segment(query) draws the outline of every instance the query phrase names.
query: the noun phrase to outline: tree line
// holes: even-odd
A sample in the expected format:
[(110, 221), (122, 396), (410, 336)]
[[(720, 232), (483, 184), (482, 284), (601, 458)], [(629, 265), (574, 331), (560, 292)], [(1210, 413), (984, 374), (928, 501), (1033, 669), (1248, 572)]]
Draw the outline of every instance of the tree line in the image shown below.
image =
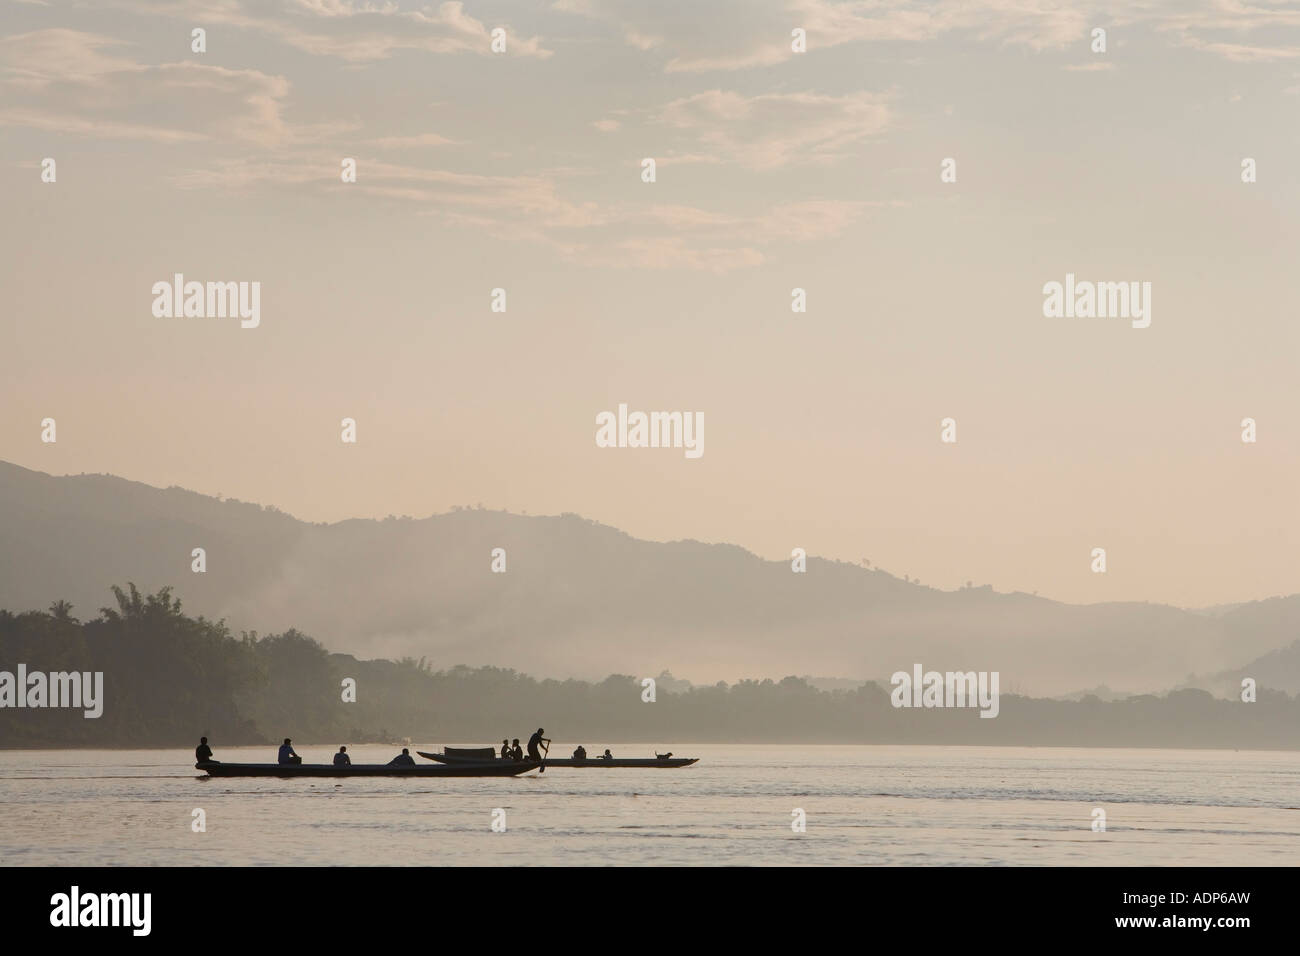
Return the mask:
[[(0, 612), (0, 670), (103, 672), (103, 716), (87, 720), (78, 709), (0, 709), (0, 747), (191, 747), (202, 734), (218, 746), (265, 744), (288, 735), (304, 744), (391, 742), (399, 740), (492, 743), (545, 726), (553, 739), (577, 744), (638, 743), (665, 747), (688, 742), (933, 744), (1300, 749), (1300, 697), (1261, 688), (1256, 702), (1245, 703), (1192, 689), (1105, 702), (1093, 696), (1074, 702), (1003, 694), (998, 718), (981, 720), (976, 709), (893, 708), (888, 687), (871, 681), (850, 689), (821, 690), (799, 677), (689, 687), (665, 678), (653, 702), (644, 702), (641, 677), (615, 674), (602, 681), (537, 679), (506, 668), (454, 666), (436, 670), (426, 659), (366, 660), (330, 652), (311, 637), (292, 629), (280, 634), (232, 633), (224, 622), (188, 616), (168, 587), (149, 595), (132, 585), (111, 588), (116, 602), (83, 622), (66, 601), (57, 602), (46, 611)], [(355, 700), (345, 700), (348, 680), (355, 683)]]

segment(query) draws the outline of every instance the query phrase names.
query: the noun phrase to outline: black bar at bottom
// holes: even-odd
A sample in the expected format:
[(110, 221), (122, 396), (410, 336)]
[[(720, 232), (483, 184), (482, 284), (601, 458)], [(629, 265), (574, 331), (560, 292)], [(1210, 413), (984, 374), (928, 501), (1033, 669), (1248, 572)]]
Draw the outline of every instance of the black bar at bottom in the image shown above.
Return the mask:
[(412, 934), (545, 932), (550, 937), (617, 932), (684, 943), (677, 934), (763, 940), (782, 925), (800, 933), (866, 932), (873, 942), (891, 939), (990, 943), (1031, 931), (1054, 943), (1083, 938), (1134, 936), (1146, 940), (1202, 938), (1228, 944), (1258, 929), (1280, 933), (1291, 920), (1293, 870), (1274, 868), (1085, 869), (1067, 868), (682, 869), (612, 868), (263, 868), (79, 868), (7, 869), (3, 906), (7, 933), (77, 935), (83, 940), (119, 938), (128, 945), (202, 939), (231, 947), (252, 940), (331, 944), (358, 938), (378, 947)]

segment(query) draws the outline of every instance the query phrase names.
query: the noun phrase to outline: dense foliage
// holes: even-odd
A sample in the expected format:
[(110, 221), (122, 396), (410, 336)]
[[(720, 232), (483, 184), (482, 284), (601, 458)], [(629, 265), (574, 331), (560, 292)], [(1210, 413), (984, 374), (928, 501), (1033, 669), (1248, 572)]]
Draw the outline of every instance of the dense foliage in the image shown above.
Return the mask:
[[(264, 743), (287, 735), (304, 744), (399, 740), (494, 743), (504, 737), (525, 737), (541, 723), (555, 740), (603, 747), (608, 742), (643, 742), (671, 747), (687, 741), (1002, 744), (1300, 749), (1300, 697), (1262, 689), (1255, 703), (1217, 699), (1197, 689), (1104, 702), (1092, 696), (1076, 702), (1003, 695), (997, 719), (980, 719), (976, 710), (931, 710), (891, 707), (888, 688), (871, 682), (850, 690), (821, 690), (796, 677), (671, 690), (677, 683), (665, 675), (654, 703), (643, 702), (640, 678), (616, 674), (600, 682), (538, 680), (507, 669), (456, 667), (436, 671), (426, 660), (364, 661), (331, 652), (295, 629), (277, 635), (231, 634), (224, 623), (189, 617), (166, 588), (150, 596), (114, 586), (115, 606), (102, 608), (95, 619), (80, 622), (65, 601), (43, 612), (0, 612), (0, 671), (90, 671), (104, 674), (104, 709), (99, 719), (86, 719), (80, 710), (0, 708), (0, 747), (106, 746), (129, 747), (192, 745), (204, 734), (217, 746)], [(356, 702), (343, 701), (344, 678), (356, 681)]]

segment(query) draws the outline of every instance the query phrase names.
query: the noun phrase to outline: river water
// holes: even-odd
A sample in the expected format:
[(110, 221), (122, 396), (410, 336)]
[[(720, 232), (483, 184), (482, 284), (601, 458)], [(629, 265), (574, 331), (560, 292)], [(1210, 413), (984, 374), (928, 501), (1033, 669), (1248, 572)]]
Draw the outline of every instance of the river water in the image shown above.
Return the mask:
[[(621, 865), (625, 864), (736, 865), (1291, 865), (1300, 859), (1300, 754), (1281, 752), (888, 746), (674, 746), (676, 756), (700, 756), (700, 764), (684, 769), (552, 769), (515, 778), (411, 779), (208, 779), (194, 770), (191, 750), (118, 750), (0, 751), (0, 865)], [(274, 761), (275, 748), (216, 748), (218, 759), (230, 762)], [(387, 762), (398, 748), (360, 745), (348, 748), (356, 763)], [(334, 747), (299, 747), (306, 762), (327, 762)], [(615, 756), (650, 756), (644, 745), (612, 746)], [(794, 810), (804, 811), (806, 832), (793, 832)], [(206, 832), (193, 831), (196, 808), (204, 811)], [(1105, 831), (1093, 830), (1095, 809), (1105, 812)], [(440, 744), (416, 744), (410, 749), (439, 750)], [(505, 832), (493, 832), (493, 819), (504, 820)]]

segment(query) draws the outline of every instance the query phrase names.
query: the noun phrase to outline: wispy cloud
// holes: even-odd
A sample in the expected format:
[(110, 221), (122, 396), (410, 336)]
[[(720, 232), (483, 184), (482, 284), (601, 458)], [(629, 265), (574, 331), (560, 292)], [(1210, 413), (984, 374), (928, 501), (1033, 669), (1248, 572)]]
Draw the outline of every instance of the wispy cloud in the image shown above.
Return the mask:
[(112, 52), (125, 45), (107, 36), (66, 29), (47, 29), (0, 39), (0, 77), (7, 101), (0, 115), (0, 122), (79, 135), (175, 142), (202, 140), (277, 146), (308, 137), (308, 129), (287, 124), (282, 113), (289, 90), (288, 79), (256, 70), (236, 69), (190, 61), (149, 65)]
[(435, 133), (424, 133), (404, 136), (390, 136), (371, 139), (367, 141), (370, 145), (383, 149), (398, 149), (434, 146), (457, 145), (458, 141), (447, 138)]
[(1210, 53), (1234, 62), (1267, 62), (1300, 58), (1300, 44), (1290, 47), (1274, 47), (1224, 42), (1211, 42), (1192, 35), (1185, 35), (1181, 42), (1188, 47)]
[(661, 237), (625, 239), (609, 245), (575, 247), (568, 252), (567, 258), (603, 268), (637, 268), (657, 270), (684, 270), (723, 273), (760, 266), (766, 261), (762, 251), (751, 246), (700, 246), (681, 237)]
[(111, 0), (119, 8), (141, 14), (167, 16), (195, 23), (226, 25), (259, 32), (306, 53), (360, 63), (385, 59), (403, 50), (440, 54), (468, 54), (491, 55), (491, 28), (499, 26), (507, 30), (506, 55), (543, 58), (552, 56), (539, 37), (518, 34), (505, 23), (486, 24), (467, 13), (463, 2), (452, 0), (416, 10), (403, 10), (395, 3), (360, 3), (347, 0), (297, 0), (293, 3), (272, 5), (244, 0)]
[(693, 155), (707, 157), (712, 161), (732, 162), (757, 169), (771, 169), (794, 164), (826, 162), (838, 157), (846, 146), (882, 133), (891, 123), (890, 94), (863, 92), (841, 96), (808, 93), (789, 93), (746, 96), (736, 92), (714, 89), (669, 102), (658, 111), (654, 121), (689, 136)]
[[(1148, 0), (1135, 4), (1116, 4), (1099, 0), (934, 0), (923, 4), (910, 0), (785, 0), (783, 4), (757, 5), (747, 0), (720, 0), (698, 7), (698, 16), (665, 16), (661, 8), (632, 0), (559, 0), (551, 9), (616, 24), (627, 45), (664, 58), (662, 68), (668, 73), (704, 73), (776, 66), (794, 57), (789, 36), (796, 26), (806, 31), (809, 54), (846, 45), (922, 44), (944, 39), (1024, 48), (1036, 52), (1060, 51), (1085, 42), (1092, 28), (1141, 26), (1169, 35), (1174, 45), (1198, 49), (1235, 62), (1289, 59), (1300, 47), (1300, 37), (1290, 36), (1284, 44), (1275, 35), (1280, 29), (1300, 27), (1300, 10), (1293, 3), (1240, 0)], [(1267, 31), (1270, 35), (1265, 43), (1245, 43), (1242, 38)], [(652, 35), (653, 45), (641, 40)]]
[(301, 152), (278, 159), (223, 159), (176, 174), (172, 181), (182, 188), (247, 192), (263, 188), (354, 189), (374, 199), (389, 200), (415, 212), (442, 218), (447, 224), (473, 228), (499, 240), (541, 242), (571, 261), (608, 262), (619, 267), (727, 271), (759, 265), (766, 259), (761, 247), (828, 240), (842, 235), (874, 207), (896, 204), (841, 200), (815, 200), (776, 204), (757, 213), (744, 214), (686, 204), (624, 201), (605, 203), (567, 198), (552, 175), (500, 176), (394, 163), (359, 155), (357, 184), (340, 188), (338, 157), (321, 152)]
[(162, 143), (200, 142), (209, 138), (203, 134), (118, 121), (0, 106), (0, 126), (21, 127), (82, 137), (150, 141)]
[(941, 0), (921, 5), (911, 0), (786, 0), (784, 4), (758, 5), (746, 0), (724, 0), (696, 8), (700, 16), (665, 16), (661, 8), (627, 0), (567, 0), (553, 5), (553, 9), (619, 24), (627, 45), (667, 56), (663, 69), (670, 73), (730, 71), (777, 65), (792, 58), (791, 32), (795, 27), (805, 30), (810, 52), (861, 43), (922, 43), (950, 34), (1038, 50), (1059, 49), (1085, 36), (1090, 13), (1078, 3), (1048, 0)]

